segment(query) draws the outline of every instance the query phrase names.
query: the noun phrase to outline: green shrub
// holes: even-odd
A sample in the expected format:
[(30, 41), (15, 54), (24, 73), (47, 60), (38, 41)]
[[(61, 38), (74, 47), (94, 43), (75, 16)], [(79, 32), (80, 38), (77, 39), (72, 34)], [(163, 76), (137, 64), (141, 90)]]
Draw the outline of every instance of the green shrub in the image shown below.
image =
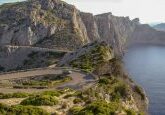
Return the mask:
[(108, 81), (110, 80), (106, 78), (102, 78), (99, 80), (99, 84), (107, 85), (111, 82)]
[(72, 115), (78, 115), (78, 113), (84, 108), (80, 106), (74, 106), (76, 107), (72, 107), (69, 111)]
[(13, 93), (13, 98), (24, 98), (29, 96), (29, 94), (27, 93), (23, 93), (19, 92), (17, 93)]
[(5, 71), (5, 68), (4, 67), (0, 65), (0, 71)]
[(78, 98), (75, 98), (73, 101), (74, 104), (77, 104), (82, 102), (82, 99)]
[(38, 96), (33, 96), (26, 99), (21, 102), (21, 105), (32, 105), (36, 106), (47, 105), (52, 106), (58, 104), (58, 100), (54, 97), (49, 95), (36, 95)]
[(4, 99), (13, 98), (25, 98), (29, 96), (29, 94), (28, 93), (18, 92), (16, 93), (11, 93), (5, 94), (1, 93), (0, 95), (0, 99)]
[(103, 101), (96, 101), (88, 105), (81, 110), (80, 108), (80, 111), (75, 114), (76, 115), (112, 115), (116, 112), (114, 111), (117, 111), (119, 107), (119, 104), (114, 102), (110, 103), (108, 103), (102, 100)]
[(75, 96), (72, 94), (68, 94), (64, 96), (64, 100), (65, 99)]
[(25, 81), (27, 82), (23, 82), (22, 85), (25, 86), (47, 86), (52, 82), (46, 81)]
[(127, 115), (136, 115), (136, 112), (132, 110), (126, 110)]
[(135, 86), (134, 89), (134, 91), (138, 93), (141, 97), (142, 101), (143, 100), (145, 99), (145, 95), (142, 90), (139, 86)]
[(112, 73), (114, 74), (112, 75), (123, 77), (123, 72), (124, 74), (122, 63), (123, 63), (121, 59), (119, 59), (115, 58), (111, 60), (110, 63), (112, 64), (113, 68)]
[(12, 107), (2, 104), (0, 104), (0, 115), (51, 115), (49, 114), (45, 111), (43, 109), (31, 106), (21, 106), (23, 105), (11, 106)]
[(126, 98), (128, 95), (128, 90), (129, 90), (127, 85), (125, 84), (121, 84), (116, 87), (115, 88), (115, 93), (119, 93), (121, 97)]
[(59, 97), (62, 93), (59, 91), (45, 91), (40, 94), (42, 95), (47, 95)]
[(122, 98), (121, 97), (119, 93), (114, 93), (114, 91), (111, 95), (111, 98), (113, 102), (120, 102), (118, 101)]
[(39, 52), (33, 51), (29, 54), (28, 53), (28, 57), (33, 58), (38, 55)]

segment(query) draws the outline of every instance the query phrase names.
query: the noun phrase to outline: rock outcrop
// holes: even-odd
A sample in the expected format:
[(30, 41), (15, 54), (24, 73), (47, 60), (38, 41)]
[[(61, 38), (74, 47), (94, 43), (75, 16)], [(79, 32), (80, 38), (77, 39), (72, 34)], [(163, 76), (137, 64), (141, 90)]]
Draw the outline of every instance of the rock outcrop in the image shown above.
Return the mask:
[(60, 61), (59, 65), (64, 66), (70, 66), (70, 65), (74, 67), (80, 68), (85, 70), (94, 71), (92, 70), (98, 66), (98, 65), (102, 63), (107, 62), (112, 59), (114, 58), (114, 53), (112, 49), (106, 42), (102, 41), (99, 42), (97, 41), (86, 45), (81, 48), (76, 50), (75, 52), (66, 54), (62, 60)]

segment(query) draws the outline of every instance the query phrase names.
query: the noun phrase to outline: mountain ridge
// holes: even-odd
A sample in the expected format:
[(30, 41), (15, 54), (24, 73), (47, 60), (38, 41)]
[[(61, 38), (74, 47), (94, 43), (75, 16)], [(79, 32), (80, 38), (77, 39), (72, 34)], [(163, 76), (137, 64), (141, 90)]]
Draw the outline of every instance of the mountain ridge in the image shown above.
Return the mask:
[(154, 25), (153, 28), (154, 28), (159, 31), (165, 31), (165, 23), (159, 23), (161, 24)]

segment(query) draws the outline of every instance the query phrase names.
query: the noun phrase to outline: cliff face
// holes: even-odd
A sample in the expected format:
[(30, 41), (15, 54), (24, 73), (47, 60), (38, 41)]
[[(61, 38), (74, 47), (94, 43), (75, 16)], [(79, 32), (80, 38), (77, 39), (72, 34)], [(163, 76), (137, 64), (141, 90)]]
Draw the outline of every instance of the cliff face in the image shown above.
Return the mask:
[(126, 42), (128, 38), (129, 38), (133, 31), (135, 27), (135, 23), (131, 21), (128, 17), (124, 18), (126, 17), (116, 17), (111, 14), (112, 13), (109, 13), (105, 14), (97, 15), (96, 18), (99, 30), (99, 33), (102, 39), (106, 41), (114, 48), (115, 52), (119, 54), (123, 53)]
[(89, 41), (98, 40), (103, 40), (105, 41), (112, 46), (117, 54), (122, 54), (127, 40), (131, 35), (135, 28), (138, 23), (137, 22), (139, 21), (132, 21), (127, 17), (117, 17), (112, 15), (112, 13), (107, 13), (94, 16), (92, 14), (86, 13), (81, 13), (81, 16), (84, 23), (86, 27), (89, 39), (91, 40)]
[(150, 28), (140, 24), (138, 19), (131, 20), (127, 17), (120, 17), (114, 16), (110, 13), (107, 13), (94, 16), (93, 14), (81, 12), (75, 8), (75, 6), (70, 5), (62, 1), (58, 0), (27, 0), (29, 1), (8, 4), (0, 5), (0, 45), (6, 45), (33, 46), (46, 47), (60, 49), (73, 50), (86, 44), (98, 40), (104, 40), (114, 48), (116, 54), (120, 55), (124, 52), (125, 46), (129, 43), (134, 43), (138, 42), (145, 43), (151, 40), (154, 42), (158, 42), (162, 43), (163, 39), (165, 36), (163, 32), (158, 32)]
[[(53, 45), (59, 47), (61, 44), (63, 48), (64, 47), (74, 48), (77, 46), (82, 45), (86, 43), (88, 43), (88, 39), (85, 27), (80, 17), (79, 11), (73, 6), (58, 0), (29, 0), (29, 1), (17, 3), (5, 4), (0, 7), (0, 44), (24, 45), (33, 45), (40, 41), (41, 42), (45, 44), (49, 44), (53, 42), (52, 46)], [(64, 46), (64, 44), (68, 41), (70, 41), (75, 42), (74, 46), (72, 45), (68, 46), (68, 45)], [(58, 43), (57, 41), (63, 41), (63, 43), (59, 44)], [(61, 40), (61, 38), (65, 39)]]

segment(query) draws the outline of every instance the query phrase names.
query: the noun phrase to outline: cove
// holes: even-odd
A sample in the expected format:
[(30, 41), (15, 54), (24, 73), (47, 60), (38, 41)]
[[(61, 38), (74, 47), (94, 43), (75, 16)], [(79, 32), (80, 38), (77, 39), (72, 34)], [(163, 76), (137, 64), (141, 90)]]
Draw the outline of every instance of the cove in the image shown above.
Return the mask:
[(128, 72), (132, 78), (136, 83), (140, 85), (144, 88), (146, 92), (150, 102), (149, 107), (149, 114), (152, 115), (165, 115), (165, 46), (153, 45), (135, 45), (129, 47), (125, 55), (123, 60), (124, 62), (125, 68)]

